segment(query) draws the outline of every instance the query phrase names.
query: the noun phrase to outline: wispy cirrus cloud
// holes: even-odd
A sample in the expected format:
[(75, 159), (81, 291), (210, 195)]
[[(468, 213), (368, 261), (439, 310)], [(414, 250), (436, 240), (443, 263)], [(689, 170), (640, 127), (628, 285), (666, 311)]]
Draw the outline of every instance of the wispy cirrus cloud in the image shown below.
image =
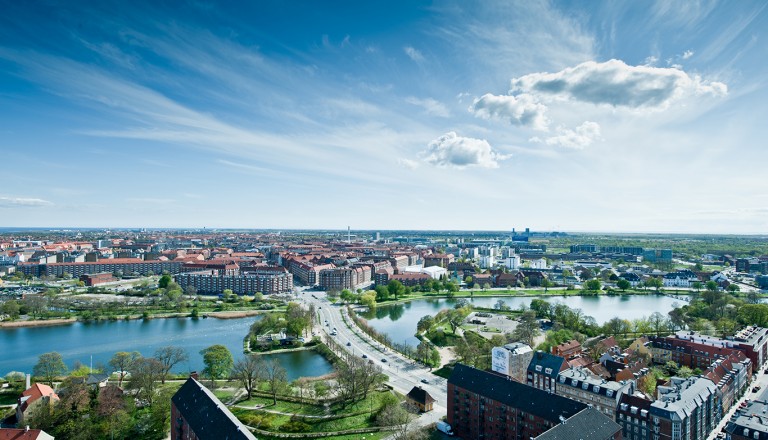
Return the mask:
[(530, 140), (536, 142), (543, 143), (547, 145), (554, 145), (574, 149), (582, 149), (590, 145), (600, 137), (600, 127), (598, 123), (587, 121), (573, 129), (569, 129), (562, 127), (558, 127), (557, 135), (543, 138), (535, 137)]
[(37, 198), (15, 197), (6, 197), (2, 196), (4, 197), (0, 197), (0, 208), (21, 208), (25, 207), (34, 208), (51, 206), (54, 204), (49, 201)]
[(405, 99), (407, 103), (423, 108), (427, 114), (444, 118), (450, 117), (450, 112), (444, 104), (432, 98), (424, 98), (422, 99), (414, 97), (409, 97)]
[(409, 58), (415, 62), (419, 62), (424, 60), (424, 58), (421, 52), (413, 47), (409, 46), (405, 46), (403, 50)]

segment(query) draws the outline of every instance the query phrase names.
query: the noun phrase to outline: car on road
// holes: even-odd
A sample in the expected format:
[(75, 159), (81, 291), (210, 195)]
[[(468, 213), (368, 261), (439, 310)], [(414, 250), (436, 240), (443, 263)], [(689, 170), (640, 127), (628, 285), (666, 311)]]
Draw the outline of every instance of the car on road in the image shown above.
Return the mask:
[(351, 342), (347, 342), (346, 346), (347, 344), (347, 346), (351, 346)]
[(429, 383), (428, 379), (424, 378), (420, 380), (422, 381), (421, 382), (425, 384), (429, 384)]
[(386, 363), (387, 361), (387, 359), (386, 358), (382, 358), (381, 361), (381, 362)]
[(754, 392), (758, 392), (761, 388), (759, 385), (754, 387), (753, 387), (752, 391)]
[(367, 359), (369, 357), (365, 354), (363, 354), (362, 357), (363, 359)]

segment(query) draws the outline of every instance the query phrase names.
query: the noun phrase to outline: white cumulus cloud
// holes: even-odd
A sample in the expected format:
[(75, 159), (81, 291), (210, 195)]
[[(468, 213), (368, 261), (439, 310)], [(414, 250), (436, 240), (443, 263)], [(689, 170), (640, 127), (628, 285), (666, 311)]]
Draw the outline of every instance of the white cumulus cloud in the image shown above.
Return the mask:
[(686, 60), (687, 59), (691, 58), (694, 54), (695, 53), (691, 50), (686, 50), (682, 55), (682, 59)]
[(546, 106), (537, 101), (535, 97), (525, 93), (514, 96), (510, 95), (504, 95), (500, 96), (491, 94), (486, 94), (475, 100), (468, 110), (477, 116), (486, 119), (497, 119), (509, 121), (513, 125), (530, 127), (537, 130), (546, 130), (549, 122), (545, 114), (547, 109)]
[(420, 51), (410, 46), (405, 46), (404, 50), (408, 57), (410, 57), (413, 61), (418, 62), (423, 60), (424, 58)]
[(591, 61), (553, 73), (532, 73), (511, 80), (510, 94), (532, 94), (537, 96), (562, 100), (572, 100), (597, 104), (606, 104), (617, 107), (652, 109), (662, 110), (667, 108), (672, 101), (683, 97), (704, 95), (721, 96), (727, 94), (727, 86), (720, 82), (708, 82), (697, 76), (692, 76), (677, 68), (663, 68), (648, 66), (631, 66), (616, 59), (600, 63)]
[(582, 149), (590, 145), (600, 137), (600, 126), (596, 122), (587, 121), (572, 130), (561, 127), (557, 130), (558, 134), (553, 136), (542, 139), (537, 137), (531, 139), (531, 141), (544, 143), (548, 145), (555, 145), (575, 149)]
[(0, 208), (21, 207), (39, 207), (50, 206), (54, 204), (43, 199), (35, 198), (4, 197), (0, 197)]
[(421, 155), (426, 162), (437, 166), (462, 169), (468, 167), (499, 168), (499, 161), (509, 158), (511, 156), (497, 153), (486, 140), (459, 136), (454, 132), (448, 132), (429, 143), (427, 148)]
[(430, 98), (421, 99), (414, 97), (409, 97), (405, 99), (407, 103), (421, 107), (429, 114), (435, 116), (446, 118), (450, 116), (450, 113), (444, 104), (434, 99)]

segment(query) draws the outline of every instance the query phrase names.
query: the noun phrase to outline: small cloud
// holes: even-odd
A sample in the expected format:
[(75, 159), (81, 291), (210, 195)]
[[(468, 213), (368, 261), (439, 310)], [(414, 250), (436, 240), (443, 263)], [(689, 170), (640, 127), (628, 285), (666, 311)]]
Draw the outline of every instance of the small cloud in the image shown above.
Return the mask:
[(647, 66), (655, 66), (658, 61), (659, 61), (658, 57), (654, 56), (648, 56), (644, 61), (644, 65)]
[(434, 99), (430, 98), (421, 99), (414, 97), (409, 97), (405, 99), (407, 103), (421, 107), (429, 114), (435, 116), (446, 118), (450, 116), (450, 113), (444, 104)]
[(703, 81), (701, 77), (689, 75), (680, 68), (663, 68), (647, 66), (631, 66), (615, 59), (600, 63), (591, 61), (554, 73), (535, 73), (512, 79), (510, 94), (534, 94), (539, 98), (547, 98), (565, 101), (570, 100), (598, 104), (639, 109), (664, 110), (675, 100), (691, 96), (710, 95), (717, 97), (727, 94), (727, 87), (724, 83)]
[(427, 148), (421, 155), (425, 161), (435, 166), (462, 169), (468, 167), (499, 168), (499, 161), (507, 159), (511, 156), (502, 154), (493, 150), (489, 143), (485, 140), (458, 136), (455, 132), (449, 132), (430, 142)]
[(408, 57), (412, 59), (413, 61), (418, 62), (422, 61), (424, 58), (420, 51), (410, 46), (405, 46), (404, 50)]
[(30, 207), (39, 207), (52, 206), (53, 203), (42, 199), (36, 198), (5, 197), (0, 197), (0, 208), (7, 208)]
[(536, 100), (535, 97), (529, 94), (520, 94), (516, 96), (487, 94), (475, 100), (468, 110), (476, 116), (485, 119), (494, 119), (507, 120), (511, 125), (532, 127), (537, 130), (546, 131), (549, 124), (549, 121), (545, 114), (547, 107)]
[(560, 127), (557, 129), (558, 135), (549, 137), (543, 139), (536, 137), (530, 141), (543, 143), (547, 145), (555, 145), (575, 149), (582, 149), (590, 145), (600, 137), (600, 127), (598, 123), (587, 121), (582, 124), (573, 130)]
[(416, 161), (410, 159), (402, 158), (398, 158), (397, 161), (398, 165), (413, 170), (418, 168), (420, 164)]
[(681, 55), (682, 59), (686, 60), (690, 58), (694, 55), (694, 52), (691, 50), (687, 50)]

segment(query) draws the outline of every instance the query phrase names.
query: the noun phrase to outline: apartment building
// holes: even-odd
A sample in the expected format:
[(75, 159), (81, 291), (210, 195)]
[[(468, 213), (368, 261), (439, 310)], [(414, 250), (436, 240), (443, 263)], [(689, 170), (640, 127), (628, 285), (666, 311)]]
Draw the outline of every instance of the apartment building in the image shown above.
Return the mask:
[(62, 263), (38, 264), (31, 263), (27, 264), (19, 264), (18, 268), (24, 275), (59, 277), (66, 273), (78, 278), (82, 275), (107, 272), (112, 273), (119, 272), (126, 275), (136, 273), (143, 275), (167, 273), (175, 274), (180, 272), (183, 263), (178, 261), (160, 261), (156, 260), (148, 261), (130, 258), (116, 259), (105, 259), (92, 262)]
[(516, 438), (527, 439), (538, 436), (560, 423), (560, 417), (569, 418), (586, 408), (584, 404), (560, 397), (519, 383), (503, 376), (479, 370), (457, 363), (448, 381), (448, 400), (447, 419), (454, 432), (459, 438), (470, 439), (499, 439)]
[(175, 281), (184, 289), (190, 286), (195, 288), (200, 293), (219, 294), (228, 289), (239, 295), (252, 294), (259, 292), (265, 294), (285, 294), (293, 292), (293, 275), (286, 272), (260, 271), (251, 271), (240, 275), (223, 275), (196, 273), (182, 273), (175, 276)]
[(568, 364), (564, 358), (540, 350), (535, 352), (528, 366), (526, 376), (526, 384), (535, 388), (545, 391), (556, 393), (557, 385), (557, 379), (560, 372), (568, 369)]
[(675, 377), (671, 378), (669, 386), (661, 386), (657, 388), (658, 399), (650, 404), (650, 413), (652, 425), (651, 440), (705, 440), (722, 416), (721, 407), (717, 397), (717, 388), (713, 382), (707, 378), (695, 376), (686, 379)]
[(634, 381), (615, 382), (606, 380), (598, 376), (593, 375), (591, 371), (585, 368), (569, 368), (559, 373), (555, 394), (593, 406), (608, 417), (613, 418), (622, 395), (634, 393)]

